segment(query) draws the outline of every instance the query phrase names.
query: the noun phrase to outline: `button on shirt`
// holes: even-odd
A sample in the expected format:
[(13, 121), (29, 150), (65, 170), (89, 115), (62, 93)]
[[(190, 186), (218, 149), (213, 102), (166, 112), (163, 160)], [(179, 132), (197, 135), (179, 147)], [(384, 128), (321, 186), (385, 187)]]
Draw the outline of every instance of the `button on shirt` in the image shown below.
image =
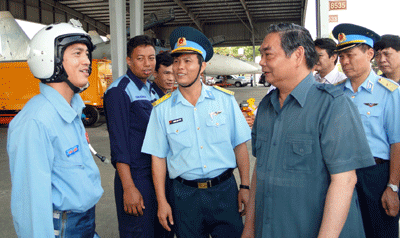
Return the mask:
[(148, 80), (145, 84), (128, 69), (127, 74), (119, 78), (112, 83), (107, 90), (104, 97), (105, 110), (110, 140), (111, 154), (112, 165), (116, 166), (116, 163), (123, 163), (127, 164), (136, 171), (132, 176), (151, 175), (151, 156), (148, 154), (141, 153), (141, 149), (152, 107), (151, 103), (159, 98), (156, 92), (152, 87)]
[(338, 85), (344, 92), (356, 105), (360, 114), (366, 134), (373, 156), (386, 160), (390, 159), (390, 145), (396, 143), (400, 142), (400, 125), (399, 121), (400, 117), (400, 92), (398, 88), (392, 92), (379, 83), (378, 81), (381, 77), (375, 74), (376, 73), (372, 70), (364, 82), (360, 86), (356, 92), (354, 92), (349, 79), (345, 82), (339, 85)]
[(40, 83), (40, 94), (32, 98), (10, 123), (8, 132), (7, 149), (10, 160), (10, 167), (12, 184), (11, 207), (14, 224), (18, 237), (54, 237), (53, 220), (53, 209), (64, 211), (84, 212), (93, 207), (99, 200), (103, 192), (101, 184), (99, 171), (91, 154), (85, 134), (85, 129), (81, 120), (82, 111), (84, 104), (80, 96), (76, 94), (72, 97), (71, 105), (54, 89), (47, 85)]
[(179, 176), (187, 180), (216, 177), (229, 168), (234, 168), (237, 166), (235, 156), (233, 149), (238, 145), (247, 141), (250, 139), (250, 129), (245, 120), (234, 97), (228, 94), (211, 87), (202, 84), (201, 94), (195, 106), (189, 103), (182, 95), (179, 90), (175, 90), (168, 99), (156, 106), (151, 115), (142, 150), (145, 153), (151, 154), (161, 158), (167, 158), (167, 163), (169, 174), (172, 179)]
[(314, 75), (316, 81), (321, 83), (330, 84), (335, 84), (347, 78), (347, 76), (343, 73), (338, 71), (336, 67), (333, 70), (324, 77), (322, 79), (318, 72), (315, 76)]
[[(371, 165), (375, 163), (369, 149), (360, 118), (354, 105), (343, 93), (332, 85), (316, 83), (311, 72), (290, 94), (286, 99), (281, 109), (279, 101), (279, 90), (274, 90), (261, 101), (252, 132), (252, 146), (253, 154), (257, 159), (256, 218), (256, 237), (317, 237), (322, 219), (327, 192), (330, 182), (330, 175), (344, 172)], [(364, 237), (361, 215), (356, 202), (357, 196), (354, 192), (348, 217), (340, 237)]]

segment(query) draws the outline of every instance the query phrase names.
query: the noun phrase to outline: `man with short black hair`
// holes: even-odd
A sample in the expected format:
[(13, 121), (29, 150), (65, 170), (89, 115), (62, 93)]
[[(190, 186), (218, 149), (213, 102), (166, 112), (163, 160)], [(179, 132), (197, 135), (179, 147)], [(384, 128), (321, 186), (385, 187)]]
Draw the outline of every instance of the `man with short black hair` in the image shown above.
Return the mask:
[(162, 237), (164, 232), (157, 219), (157, 206), (151, 174), (151, 155), (140, 152), (152, 107), (151, 103), (159, 98), (148, 79), (149, 76), (153, 74), (156, 63), (155, 47), (151, 38), (144, 35), (139, 35), (129, 40), (127, 47), (127, 54), (126, 61), (129, 67), (126, 74), (115, 80), (106, 91), (104, 98), (104, 106), (110, 140), (111, 154), (111, 161), (116, 170), (114, 188), (118, 219), (120, 237), (141, 237), (145, 238)]
[(338, 41), (337, 50), (342, 68), (348, 79), (336, 86), (355, 103), (358, 109), (354, 111), (360, 114), (372, 154), (377, 165), (357, 169), (357, 183), (356, 187), (363, 220), (366, 237), (371, 238), (399, 238), (399, 198), (398, 189), (400, 177), (400, 92), (397, 84), (390, 80), (379, 76), (371, 69), (370, 63), (374, 56), (374, 42), (380, 41), (380, 36), (371, 30), (364, 27), (352, 24), (339, 24), (331, 31)]
[(160, 97), (164, 96), (167, 92), (172, 90), (175, 82), (172, 66), (173, 62), (173, 59), (169, 52), (161, 52), (163, 53), (159, 53), (156, 57), (156, 63), (155, 70), (153, 74), (154, 78), (154, 84), (153, 86), (156, 91)]
[(388, 35), (390, 34), (382, 36), (380, 41), (376, 42), (374, 45), (374, 49), (376, 54), (375, 59), (377, 63), (379, 68), (383, 74), (382, 76), (391, 79), (399, 84), (400, 78), (400, 37), (396, 35)]
[(336, 52), (335, 53), (336, 47), (336, 42), (329, 38), (319, 38), (314, 41), (315, 47), (319, 57), (318, 61), (315, 67), (317, 74), (315, 75), (315, 79), (317, 82), (331, 84), (335, 84), (347, 78), (345, 75), (337, 70), (336, 65), (338, 60), (338, 56)]
[(246, 217), (244, 237), (270, 238), (293, 237), (336, 237), (359, 238), (364, 237), (361, 215), (357, 203), (357, 195), (354, 188), (357, 180), (355, 169), (374, 164), (359, 116), (353, 103), (335, 86), (315, 82), (312, 71), (318, 57), (310, 33), (303, 27), (294, 24), (282, 23), (270, 26), (260, 48), (261, 56), (260, 64), (268, 82), (273, 84), (277, 89), (266, 95), (260, 103), (252, 131), (252, 146), (253, 154), (257, 159), (253, 174), (248, 214)]

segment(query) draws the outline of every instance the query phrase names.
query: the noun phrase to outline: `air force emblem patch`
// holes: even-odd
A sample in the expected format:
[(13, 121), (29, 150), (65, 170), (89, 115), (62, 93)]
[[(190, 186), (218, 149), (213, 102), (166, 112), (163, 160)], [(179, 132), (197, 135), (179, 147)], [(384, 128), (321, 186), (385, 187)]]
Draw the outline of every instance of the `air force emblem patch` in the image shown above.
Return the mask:
[(79, 151), (79, 145), (75, 145), (75, 146), (67, 150), (66, 149), (66, 153), (67, 157), (68, 157), (74, 154)]

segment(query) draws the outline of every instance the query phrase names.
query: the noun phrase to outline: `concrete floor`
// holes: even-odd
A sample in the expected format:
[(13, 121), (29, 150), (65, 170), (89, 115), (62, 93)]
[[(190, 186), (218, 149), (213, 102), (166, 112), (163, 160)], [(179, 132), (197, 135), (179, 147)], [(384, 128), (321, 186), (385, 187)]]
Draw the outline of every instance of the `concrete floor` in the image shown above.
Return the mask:
[[(111, 238), (118, 237), (118, 229), (113, 190), (113, 181), (115, 170), (111, 165), (104, 164), (99, 159), (95, 158), (97, 164), (100, 170), (104, 193), (96, 207), (96, 230), (102, 238)], [(0, 237), (11, 238), (16, 237), (12, 221), (10, 207), (11, 185), (8, 156), (6, 151), (7, 127), (1, 126), (0, 129), (0, 212)], [(108, 134), (103, 117), (95, 127), (87, 128), (92, 146), (96, 149), (99, 154), (104, 155), (110, 158), (110, 152)], [(268, 89), (260, 85), (257, 87), (245, 87), (239, 88), (231, 87), (227, 89), (235, 91), (235, 97), (238, 103), (251, 97), (255, 97), (257, 106), (266, 93)], [(251, 168), (251, 174), (253, 170), (255, 159), (253, 156), (250, 156)], [(251, 146), (250, 141), (247, 143), (249, 154), (251, 155)], [(235, 169), (235, 175), (239, 183), (238, 173)]]

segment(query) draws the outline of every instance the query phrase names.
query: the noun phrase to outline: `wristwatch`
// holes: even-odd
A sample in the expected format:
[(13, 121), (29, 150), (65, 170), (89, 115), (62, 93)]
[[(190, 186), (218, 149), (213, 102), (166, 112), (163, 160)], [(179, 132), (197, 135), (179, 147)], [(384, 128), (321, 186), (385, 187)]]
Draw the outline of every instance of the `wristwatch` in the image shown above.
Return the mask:
[(391, 188), (393, 191), (397, 193), (399, 190), (398, 186), (390, 183), (388, 183), (387, 186)]

